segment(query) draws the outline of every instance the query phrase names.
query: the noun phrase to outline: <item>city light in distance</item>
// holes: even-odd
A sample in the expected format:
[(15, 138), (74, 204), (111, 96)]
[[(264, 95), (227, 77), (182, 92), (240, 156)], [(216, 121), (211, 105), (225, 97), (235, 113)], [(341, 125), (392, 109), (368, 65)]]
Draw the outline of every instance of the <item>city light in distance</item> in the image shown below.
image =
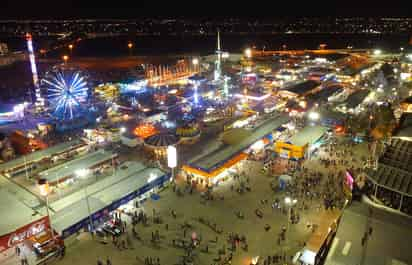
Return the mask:
[(375, 49), (377, 50), (374, 50), (373, 54), (376, 55), (381, 55), (382, 53), (383, 52), (379, 49)]

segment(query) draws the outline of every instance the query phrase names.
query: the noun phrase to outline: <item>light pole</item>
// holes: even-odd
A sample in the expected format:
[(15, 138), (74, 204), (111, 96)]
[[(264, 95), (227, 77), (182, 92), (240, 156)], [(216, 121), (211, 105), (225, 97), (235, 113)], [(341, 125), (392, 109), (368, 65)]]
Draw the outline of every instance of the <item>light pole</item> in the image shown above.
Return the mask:
[(199, 59), (195, 57), (195, 58), (192, 59), (192, 63), (194, 67), (194, 71), (197, 72), (198, 72), (199, 66), (198, 68), (199, 63)]
[(52, 226), (52, 222), (50, 217), (49, 208), (49, 202), (48, 198), (49, 192), (49, 184), (47, 180), (45, 179), (39, 179), (38, 184), (39, 188), (39, 192), (41, 196), (45, 197), (46, 201), (46, 210), (49, 221), (51, 232), (52, 237), (53, 241), (55, 237), (54, 235), (54, 231)]
[(252, 49), (250, 48), (246, 48), (248, 49), (245, 49), (244, 53), (246, 58), (249, 59), (251, 59), (252, 55)]
[(65, 66), (66, 65), (69, 58), (69, 56), (67, 55), (63, 55), (62, 58), (64, 62)]
[(68, 46), (70, 53), (70, 55), (72, 55), (72, 51), (74, 47), (74, 45), (73, 44), (69, 44)]
[[(90, 230), (92, 237), (93, 238), (94, 238), (93, 229), (94, 231), (93, 224), (93, 220), (92, 220), (90, 204), (88, 198), (87, 190), (87, 186), (85, 183), (84, 190), (85, 198), (88, 211), (88, 214), (90, 226)], [(86, 177), (89, 173), (89, 170), (87, 169), (78, 169), (80, 170), (76, 170), (75, 173), (78, 177), (82, 178)]]
[(128, 45), (129, 52), (130, 57), (132, 54), (132, 50), (133, 46), (134, 46), (132, 42), (128, 42), (127, 47)]
[(285, 203), (288, 207), (288, 213), (287, 230), (285, 231), (289, 232), (291, 217), (291, 210), (293, 206), (297, 203), (297, 199), (292, 199), (289, 197), (285, 197)]

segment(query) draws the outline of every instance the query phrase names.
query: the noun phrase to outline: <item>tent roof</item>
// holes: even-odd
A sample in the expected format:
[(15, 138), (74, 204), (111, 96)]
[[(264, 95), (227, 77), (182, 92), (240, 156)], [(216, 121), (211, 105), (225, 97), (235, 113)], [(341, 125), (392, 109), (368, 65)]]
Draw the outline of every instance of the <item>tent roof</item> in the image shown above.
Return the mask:
[(226, 144), (233, 145), (239, 143), (251, 135), (253, 133), (249, 130), (248, 130), (241, 128), (234, 128), (232, 129), (222, 133), (222, 141)]

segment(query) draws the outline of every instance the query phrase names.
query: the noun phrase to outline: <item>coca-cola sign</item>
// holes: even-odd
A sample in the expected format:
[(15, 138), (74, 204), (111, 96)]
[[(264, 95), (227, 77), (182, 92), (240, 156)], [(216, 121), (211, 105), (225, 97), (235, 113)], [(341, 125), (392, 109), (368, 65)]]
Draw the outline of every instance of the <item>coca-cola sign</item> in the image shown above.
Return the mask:
[(31, 237), (36, 235), (50, 228), (49, 218), (46, 216), (21, 228), (18, 229), (11, 233), (4, 235), (0, 237), (0, 252), (1, 252), (13, 247), (18, 244), (30, 238)]

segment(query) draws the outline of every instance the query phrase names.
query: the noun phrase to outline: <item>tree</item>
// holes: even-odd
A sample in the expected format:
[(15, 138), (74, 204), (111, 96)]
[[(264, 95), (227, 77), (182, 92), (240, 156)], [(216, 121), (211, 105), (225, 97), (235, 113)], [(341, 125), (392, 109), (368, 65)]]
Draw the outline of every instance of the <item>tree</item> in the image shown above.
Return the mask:
[(375, 139), (379, 139), (386, 138), (390, 136), (396, 124), (396, 119), (394, 115), (392, 107), (390, 105), (386, 106), (384, 105), (380, 105), (374, 110), (372, 115), (370, 116), (374, 119), (372, 119), (372, 127), (373, 129), (371, 133), (372, 135)]

